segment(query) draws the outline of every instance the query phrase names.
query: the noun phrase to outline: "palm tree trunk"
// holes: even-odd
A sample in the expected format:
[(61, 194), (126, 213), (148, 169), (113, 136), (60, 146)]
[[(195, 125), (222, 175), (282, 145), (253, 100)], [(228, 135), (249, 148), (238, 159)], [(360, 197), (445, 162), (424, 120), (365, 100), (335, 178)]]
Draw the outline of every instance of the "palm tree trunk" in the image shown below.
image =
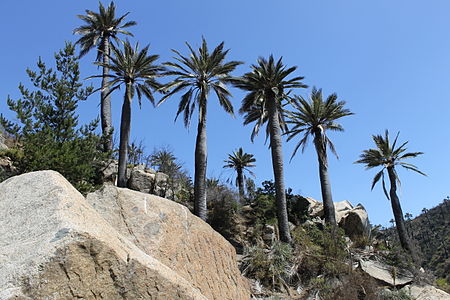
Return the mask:
[(196, 142), (195, 155), (195, 164), (194, 187), (194, 214), (206, 222), (207, 214), (206, 191), (206, 181), (207, 159), (207, 147), (206, 124), (206, 103), (200, 107), (199, 112), (200, 116), (198, 125)]
[(104, 62), (103, 71), (102, 85), (101, 98), (101, 120), (102, 132), (105, 139), (104, 146), (104, 151), (108, 152), (112, 151), (112, 126), (111, 105), (111, 101), (109, 91), (108, 83), (109, 79), (107, 76), (109, 73), (109, 68), (104, 66), (109, 65), (109, 41), (106, 37), (103, 41), (104, 45), (103, 46), (105, 53), (103, 56), (103, 64)]
[(291, 243), (291, 238), (289, 228), (286, 199), (284, 183), (283, 158), (281, 133), (278, 115), (278, 110), (276, 102), (275, 95), (272, 95), (271, 99), (268, 99), (269, 126), (270, 136), (270, 145), (272, 156), (272, 162), (274, 174), (276, 195), (277, 216), (280, 235), (280, 241), (287, 243)]
[(130, 134), (131, 116), (131, 99), (130, 95), (131, 83), (127, 83), (125, 92), (124, 101), (122, 106), (122, 110), (120, 132), (119, 160), (118, 173), (118, 187), (127, 187), (127, 177), (126, 175), (128, 159), (128, 147)]
[(396, 192), (397, 187), (396, 184), (396, 176), (393, 166), (387, 168), (390, 181), (390, 196), (391, 204), (395, 220), (397, 230), (402, 248), (409, 252), (413, 257), (416, 261), (415, 253), (414, 253), (409, 239), (407, 233), (403, 216), (403, 213), (401, 208), (399, 199)]
[(239, 192), (239, 199), (241, 204), (244, 203), (244, 187), (243, 172), (242, 168), (239, 168), (235, 171), (237, 171), (237, 181)]
[(327, 158), (326, 147), (322, 132), (316, 132), (315, 135), (314, 141), (317, 153), (319, 165), (319, 172), (321, 188), (323, 204), (324, 206), (324, 215), (326, 224), (335, 227), (336, 225), (336, 221), (334, 204), (332, 199), (331, 186), (328, 170), (328, 165)]

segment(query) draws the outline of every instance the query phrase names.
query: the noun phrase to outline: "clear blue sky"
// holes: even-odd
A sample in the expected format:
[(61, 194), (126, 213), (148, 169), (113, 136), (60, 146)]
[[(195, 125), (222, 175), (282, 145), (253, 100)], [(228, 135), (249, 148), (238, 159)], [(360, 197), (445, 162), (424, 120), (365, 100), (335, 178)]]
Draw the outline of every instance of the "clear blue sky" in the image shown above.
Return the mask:
[[(322, 88), (325, 94), (335, 92), (356, 115), (341, 120), (346, 132), (330, 133), (341, 159), (330, 158), (330, 172), (334, 201), (348, 200), (354, 204), (362, 203), (368, 211), (372, 223), (387, 226), (392, 216), (391, 207), (380, 186), (370, 192), (370, 184), (376, 170), (367, 171), (360, 165), (353, 164), (362, 150), (373, 146), (371, 136), (388, 129), (393, 133), (400, 131), (400, 140), (409, 140), (409, 150), (426, 152), (423, 156), (412, 161), (430, 176), (426, 177), (404, 170), (398, 170), (403, 183), (399, 192), (404, 211), (417, 215), (422, 208), (434, 206), (450, 193), (449, 183), (450, 151), (450, 125), (447, 118), (450, 106), (450, 1), (385, 0), (373, 1), (348, 0), (336, 1), (267, 1), (205, 1), (127, 1), (117, 0), (118, 14), (130, 12), (128, 19), (137, 21), (139, 25), (130, 29), (135, 35), (132, 41), (139, 41), (143, 45), (150, 43), (152, 52), (161, 55), (160, 62), (170, 60), (172, 47), (186, 54), (185, 40), (197, 47), (203, 34), (212, 48), (223, 40), (230, 51), (229, 58), (246, 62), (234, 74), (239, 75), (249, 70), (249, 65), (255, 62), (258, 56), (283, 56), (285, 64), (298, 66), (297, 75), (305, 76), (305, 84)], [(74, 41), (79, 37), (72, 35), (72, 30), (83, 23), (75, 16), (84, 13), (84, 9), (98, 10), (98, 2), (85, 0), (71, 1), (17, 1), (1, 1), (3, 41), (0, 51), (1, 70), (0, 111), (10, 117), (6, 104), (7, 94), (17, 99), (19, 82), (30, 85), (24, 69), (34, 67), (39, 55), (47, 62), (53, 62), (53, 53), (63, 47), (65, 40)], [(232, 175), (222, 169), (223, 161), (232, 150), (242, 146), (246, 152), (255, 154), (257, 160), (256, 183), (272, 178), (271, 158), (262, 134), (251, 144), (250, 139), (251, 127), (242, 127), (242, 116), (231, 117), (219, 109), (216, 98), (211, 96), (208, 117), (208, 175), (225, 179)], [(133, 108), (132, 135), (136, 140), (143, 140), (149, 153), (155, 146), (170, 145), (192, 175), (196, 127), (196, 123), (187, 131), (180, 122), (173, 122), (179, 98), (175, 97), (156, 109), (146, 102), (140, 110), (136, 102)], [(289, 163), (294, 143), (284, 144), (286, 186), (303, 195), (321, 199), (317, 160), (311, 144), (303, 155), (299, 154)], [(84, 122), (97, 118), (99, 95), (95, 94), (78, 108)], [(95, 56), (94, 52), (83, 58), (81, 65), (83, 78), (100, 72), (92, 63)], [(113, 94), (114, 123), (118, 129), (122, 96), (121, 92)], [(238, 110), (243, 93), (232, 88), (234, 107)], [(296, 92), (305, 95), (309, 93), (309, 89)], [(99, 81), (90, 81), (98, 87)]]

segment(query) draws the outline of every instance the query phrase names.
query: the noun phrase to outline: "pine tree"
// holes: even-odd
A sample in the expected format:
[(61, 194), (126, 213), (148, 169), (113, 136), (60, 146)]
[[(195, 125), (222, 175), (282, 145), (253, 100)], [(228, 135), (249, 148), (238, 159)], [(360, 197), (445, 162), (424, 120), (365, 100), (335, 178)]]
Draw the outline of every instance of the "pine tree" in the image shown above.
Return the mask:
[(56, 69), (50, 68), (39, 58), (36, 71), (29, 69), (25, 70), (33, 86), (33, 90), (27, 88), (21, 83), (18, 88), (22, 96), (18, 101), (8, 97), (7, 102), (9, 109), (15, 112), (18, 123), (11, 122), (0, 115), (0, 122), (5, 128), (7, 132), (15, 137), (19, 145), (19, 150), (13, 159), (21, 172), (26, 172), (49, 169), (56, 170), (63, 175), (82, 192), (88, 191), (98, 180), (98, 172), (101, 161), (106, 158), (101, 149), (101, 138), (94, 133), (98, 123), (98, 119), (85, 126), (78, 126), (79, 122), (77, 112), (78, 102), (86, 99), (92, 93), (93, 87), (84, 87), (80, 79), (79, 64), (74, 45), (70, 43), (66, 43), (64, 48), (55, 54)]

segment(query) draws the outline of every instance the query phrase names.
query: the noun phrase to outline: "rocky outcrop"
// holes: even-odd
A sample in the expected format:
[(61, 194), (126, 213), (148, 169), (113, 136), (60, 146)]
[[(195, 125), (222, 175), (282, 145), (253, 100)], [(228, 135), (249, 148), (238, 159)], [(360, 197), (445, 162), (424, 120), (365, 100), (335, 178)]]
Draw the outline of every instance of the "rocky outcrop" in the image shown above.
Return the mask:
[(6, 156), (2, 156), (1, 158), (0, 156), (0, 181), (1, 181), (6, 178), (8, 178), (14, 176), (18, 174), (18, 169), (14, 166), (13, 162), (10, 158)]
[(403, 290), (414, 299), (417, 300), (449, 300), (450, 298), (450, 294), (447, 293), (430, 285), (426, 285), (422, 286), (414, 284), (413, 285), (407, 286), (402, 289)]
[(369, 260), (359, 260), (359, 267), (366, 273), (373, 278), (385, 284), (395, 287), (402, 287), (413, 282), (413, 275), (405, 270), (398, 269), (383, 263), (377, 261)]
[(137, 168), (133, 168), (131, 172), (131, 175), (129, 180), (128, 183), (129, 188), (138, 191), (145, 193), (152, 193), (154, 188), (155, 177), (156, 177), (154, 173), (146, 172), (143, 170)]
[(217, 233), (206, 223), (191, 214), (187, 208), (176, 203), (162, 198), (112, 186), (106, 186), (100, 190), (87, 196), (87, 201), (120, 233), (135, 244), (143, 251), (154, 257), (176, 272), (197, 288), (209, 299), (249, 299), (246, 284), (238, 269), (235, 249), (222, 236)]
[[(0, 299), (190, 299), (194, 300), (221, 299), (249, 299), (249, 293), (237, 268), (233, 249), (222, 237), (180, 205), (161, 198), (110, 186), (89, 198), (95, 209), (59, 173), (52, 171), (40, 171), (13, 177), (0, 184)], [(102, 199), (99, 195), (112, 195), (112, 198)]]
[(354, 208), (352, 208), (346, 211), (340, 218), (338, 223), (340, 227), (344, 229), (346, 235), (353, 240), (357, 239), (357, 238), (366, 235), (370, 229), (370, 226), (367, 212), (364, 207), (360, 203)]
[(323, 203), (310, 197), (306, 197), (302, 199), (306, 201), (307, 201), (308, 208), (307, 211), (310, 216), (314, 218), (315, 217), (323, 217), (324, 213), (323, 208)]
[[(369, 221), (367, 212), (363, 206), (359, 203), (355, 208), (349, 201), (345, 200), (340, 202), (334, 202), (335, 209), (336, 221), (339, 226), (344, 229), (346, 235), (350, 237), (351, 239), (355, 239), (367, 233), (369, 229)], [(304, 200), (307, 201), (308, 208), (307, 210), (309, 215), (312, 219), (312, 223), (323, 223), (322, 219), (324, 214), (323, 210), (323, 206), (322, 202), (321, 202), (309, 197), (304, 198)]]
[(163, 197), (172, 197), (174, 193), (174, 187), (169, 186), (169, 176), (163, 173), (154, 171), (153, 169), (146, 168), (142, 165), (139, 165), (130, 170), (130, 176), (128, 180), (128, 187), (133, 190), (142, 192), (152, 194)]
[[(181, 190), (180, 184), (171, 183), (168, 175), (161, 172), (157, 172), (151, 168), (147, 168), (142, 164), (127, 168), (127, 178), (128, 182), (127, 185), (130, 189), (148, 194), (152, 194), (163, 197), (173, 199), (176, 193)], [(116, 160), (112, 160), (105, 164), (102, 170), (103, 183), (116, 183), (118, 168), (118, 163)]]

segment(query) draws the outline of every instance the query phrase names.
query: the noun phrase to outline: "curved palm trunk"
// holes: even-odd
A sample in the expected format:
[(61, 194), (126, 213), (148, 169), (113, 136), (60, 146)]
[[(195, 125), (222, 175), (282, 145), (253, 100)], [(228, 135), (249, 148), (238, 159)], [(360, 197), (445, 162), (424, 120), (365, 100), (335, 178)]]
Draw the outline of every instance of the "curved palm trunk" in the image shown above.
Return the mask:
[(120, 132), (119, 160), (118, 173), (118, 187), (127, 187), (127, 177), (126, 175), (128, 159), (128, 147), (130, 134), (131, 116), (131, 107), (130, 88), (130, 83), (127, 83), (125, 92), (124, 101), (122, 106), (122, 110)]
[(242, 204), (244, 201), (244, 183), (243, 172), (242, 168), (237, 168), (237, 182), (239, 191), (239, 195), (240, 203)]
[(283, 158), (281, 133), (278, 115), (278, 109), (277, 109), (275, 96), (274, 95), (269, 99), (268, 103), (269, 123), (268, 123), (270, 134), (270, 145), (272, 156), (272, 162), (274, 174), (276, 195), (277, 216), (280, 235), (280, 241), (287, 243), (291, 243), (291, 238), (289, 228), (286, 199), (284, 183)]
[(206, 221), (207, 215), (206, 190), (206, 181), (207, 159), (206, 119), (206, 118), (206, 104), (200, 108), (200, 117), (198, 125), (196, 142), (195, 155), (195, 164), (194, 187), (194, 214), (201, 218), (202, 220)]
[(403, 213), (401, 208), (399, 199), (396, 192), (397, 187), (396, 184), (396, 177), (394, 167), (388, 167), (387, 169), (390, 181), (390, 196), (391, 204), (393, 212), (397, 230), (402, 248), (409, 252), (415, 260), (415, 253), (414, 253), (409, 239), (407, 233), (403, 216)]
[(101, 120), (102, 132), (105, 139), (104, 146), (104, 151), (108, 152), (112, 151), (112, 127), (111, 104), (108, 82), (109, 80), (107, 76), (109, 73), (109, 68), (104, 66), (109, 64), (109, 41), (106, 37), (103, 41), (104, 45), (103, 46), (104, 50), (107, 55), (103, 54), (103, 64), (104, 62), (103, 71), (102, 85), (101, 98)]
[(324, 215), (326, 224), (335, 227), (336, 225), (336, 221), (334, 204), (332, 199), (331, 186), (328, 170), (328, 166), (326, 148), (322, 133), (318, 132), (319, 133), (315, 133), (315, 137), (314, 141), (317, 153), (319, 165), (319, 172), (321, 188), (322, 197), (324, 208)]

